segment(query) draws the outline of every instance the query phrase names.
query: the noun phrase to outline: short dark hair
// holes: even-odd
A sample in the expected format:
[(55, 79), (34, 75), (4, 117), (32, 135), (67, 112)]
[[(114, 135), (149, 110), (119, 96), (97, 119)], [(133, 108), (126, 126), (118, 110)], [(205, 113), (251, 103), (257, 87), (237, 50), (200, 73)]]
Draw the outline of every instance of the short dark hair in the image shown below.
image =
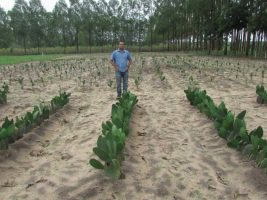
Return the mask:
[(122, 42), (125, 44), (125, 40), (123, 36), (121, 36), (119, 40), (119, 43)]

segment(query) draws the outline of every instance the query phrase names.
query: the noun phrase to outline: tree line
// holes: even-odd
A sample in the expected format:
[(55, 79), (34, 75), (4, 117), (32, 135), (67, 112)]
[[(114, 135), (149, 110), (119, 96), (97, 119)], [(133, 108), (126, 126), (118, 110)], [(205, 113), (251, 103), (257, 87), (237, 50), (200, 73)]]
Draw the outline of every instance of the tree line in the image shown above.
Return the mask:
[(70, 0), (68, 5), (65, 0), (58, 0), (55, 5), (54, 9), (50, 12), (46, 11), (40, 0), (30, 0), (28, 4), (25, 0), (16, 0), (13, 8), (6, 12), (0, 7), (0, 48), (23, 48), (26, 55), (28, 48), (38, 48), (38, 54), (41, 47), (62, 47), (65, 53), (67, 46), (75, 46), (76, 52), (79, 52), (81, 46), (94, 47), (98, 47), (104, 51), (104, 47), (108, 45), (116, 48), (119, 38), (123, 37), (129, 46), (136, 46), (140, 51), (144, 45), (151, 51), (158, 50), (179, 51), (177, 50), (206, 51), (209, 53), (216, 51), (221, 52), (226, 55), (230, 53), (240, 55), (266, 56), (267, 52), (267, 0), (261, 0), (142, 0)]

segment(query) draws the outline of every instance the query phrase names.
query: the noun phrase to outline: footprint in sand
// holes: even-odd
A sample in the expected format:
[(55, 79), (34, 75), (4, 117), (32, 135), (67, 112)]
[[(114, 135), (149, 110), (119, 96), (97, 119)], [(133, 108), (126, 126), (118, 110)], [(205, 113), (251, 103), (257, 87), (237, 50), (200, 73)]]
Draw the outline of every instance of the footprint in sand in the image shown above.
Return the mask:
[(42, 150), (32, 150), (29, 154), (31, 155), (29, 156), (36, 157), (42, 157), (46, 155), (47, 155), (47, 151), (46, 153), (45, 151), (41, 149)]
[(78, 139), (78, 135), (76, 135), (72, 137), (65, 140), (65, 143), (68, 144), (72, 142), (77, 139)]

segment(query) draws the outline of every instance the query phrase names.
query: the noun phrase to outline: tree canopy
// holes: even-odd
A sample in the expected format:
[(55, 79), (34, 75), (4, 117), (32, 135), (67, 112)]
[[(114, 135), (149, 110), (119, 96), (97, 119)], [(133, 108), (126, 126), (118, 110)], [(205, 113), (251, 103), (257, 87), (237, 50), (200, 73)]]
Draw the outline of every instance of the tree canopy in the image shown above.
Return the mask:
[(140, 47), (144, 45), (149, 46), (151, 51), (155, 45), (160, 46), (162, 50), (170, 50), (174, 51), (178, 50), (213, 51), (223, 51), (226, 55), (229, 50), (234, 53), (240, 53), (246, 55), (257, 55), (266, 51), (267, 33), (267, 0), (153, 0), (155, 1), (141, 0), (70, 0), (70, 6), (63, 0), (58, 0), (52, 12), (46, 11), (42, 5), (40, 0), (30, 0), (28, 4), (25, 0), (16, 0), (13, 8), (7, 12), (0, 8), (0, 48), (19, 47), (24, 48), (26, 54), (27, 48), (54, 47), (60, 46), (65, 48), (68, 46), (76, 46), (76, 51), (79, 52), (79, 46), (99, 46), (100, 48), (106, 45), (116, 45), (120, 37), (124, 37), (128, 45), (134, 45)]

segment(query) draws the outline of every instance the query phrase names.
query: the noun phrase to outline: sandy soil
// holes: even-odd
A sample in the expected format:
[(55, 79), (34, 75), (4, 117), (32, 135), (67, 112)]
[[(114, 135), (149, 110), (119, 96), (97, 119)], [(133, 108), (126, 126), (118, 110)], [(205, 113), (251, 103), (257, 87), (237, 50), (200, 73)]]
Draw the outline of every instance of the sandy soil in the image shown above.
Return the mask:
[[(111, 105), (115, 102), (116, 94), (114, 86), (110, 87), (106, 84), (107, 77), (114, 77), (112, 72), (105, 74), (91, 86), (82, 87), (77, 84), (77, 76), (71, 76), (62, 80), (57, 80), (52, 83), (48, 81), (45, 87), (40, 83), (32, 91), (29, 84), (22, 90), (17, 83), (13, 82), (10, 87), (10, 92), (7, 105), (0, 106), (1, 117), (6, 116), (14, 117), (21, 115), (42, 100), (47, 101), (57, 94), (59, 85), (72, 94), (70, 103), (38, 127), (29, 132), (25, 137), (10, 146), (8, 150), (0, 151), (0, 200), (7, 200), (64, 200), (78, 200), (93, 199), (106, 200), (110, 199), (143, 200), (159, 199), (178, 200), (228, 200), (232, 199), (245, 200), (262, 200), (267, 199), (267, 176), (263, 170), (257, 167), (255, 162), (250, 160), (240, 152), (227, 147), (226, 142), (218, 136), (212, 122), (188, 103), (183, 91), (187, 86), (187, 77), (191, 74), (217, 103), (224, 100), (228, 108), (236, 113), (246, 109), (247, 113), (246, 120), (249, 131), (260, 125), (264, 128), (266, 135), (267, 125), (266, 106), (258, 105), (256, 101), (255, 88), (246, 86), (237, 81), (229, 80), (222, 76), (216, 76), (207, 70), (205, 75), (198, 76), (193, 72), (180, 73), (177, 69), (162, 64), (161, 69), (167, 80), (161, 82), (153, 66), (152, 58), (148, 56), (141, 74), (142, 79), (139, 89), (135, 88), (134, 81), (136, 63), (132, 68), (129, 82), (129, 89), (138, 96), (139, 101), (133, 112), (130, 127), (131, 131), (127, 139), (124, 153), (125, 159), (122, 163), (122, 171), (126, 175), (125, 179), (112, 181), (101, 172), (88, 165), (89, 159), (94, 157), (92, 150), (101, 131), (101, 123), (110, 118)], [(214, 76), (214, 81), (207, 81)], [(85, 78), (90, 74), (84, 73)]]

